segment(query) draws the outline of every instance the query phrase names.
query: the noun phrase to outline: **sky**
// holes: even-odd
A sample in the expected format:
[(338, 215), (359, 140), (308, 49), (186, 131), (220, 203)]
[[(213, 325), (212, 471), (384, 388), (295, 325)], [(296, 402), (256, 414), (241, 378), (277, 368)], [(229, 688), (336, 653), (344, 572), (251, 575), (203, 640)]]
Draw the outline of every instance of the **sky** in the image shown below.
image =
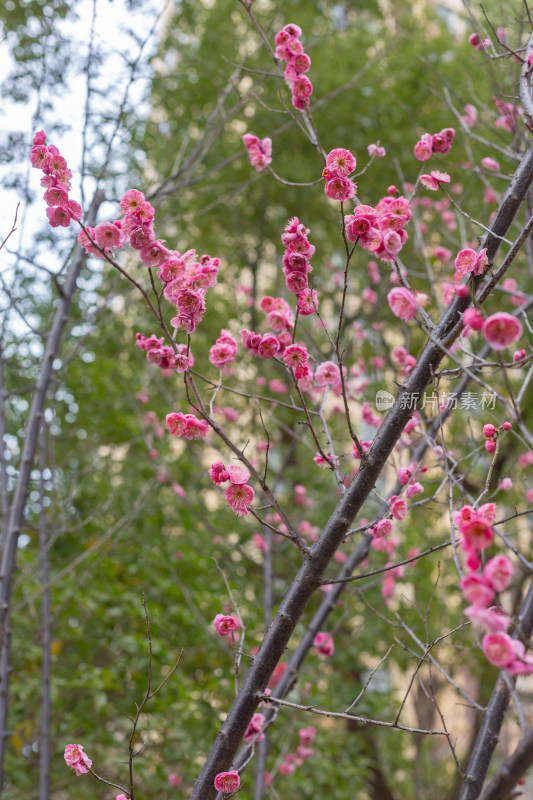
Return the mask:
[[(107, 106), (107, 110), (113, 110), (109, 84), (121, 99), (130, 74), (127, 62), (137, 57), (138, 47), (128, 32), (130, 28), (139, 39), (143, 39), (165, 7), (165, 0), (146, 0), (131, 4), (123, 0), (81, 0), (76, 5), (76, 19), (58, 21), (55, 31), (67, 41), (75, 43), (76, 50), (85, 60), (89, 51), (89, 35), (95, 10), (94, 35), (94, 49), (100, 49), (105, 58), (99, 74), (93, 75), (93, 86), (104, 90), (103, 100), (93, 95), (90, 113), (93, 119)], [(5, 98), (0, 106), (0, 127), (22, 133), (30, 148), (34, 132), (56, 122), (64, 123), (65, 129), (50, 136), (47, 142), (57, 145), (73, 173), (71, 197), (81, 203), (81, 189), (79, 179), (83, 145), (83, 131), (87, 97), (87, 70), (80, 74), (71, 74), (66, 88), (42, 92), (40, 97), (30, 96), (27, 102), (16, 104)], [(41, 172), (28, 165), (23, 167), (31, 191), (37, 194), (35, 202), (28, 207), (21, 192), (1, 188), (0, 234), (3, 238), (12, 227), (16, 206), (20, 201), (16, 247), (20, 247), (31, 238), (45, 218), (45, 202), (39, 198)], [(129, 99), (137, 109), (147, 94), (149, 69), (145, 63), (141, 71), (142, 78), (132, 84), (129, 90)], [(7, 76), (13, 71), (14, 63), (5, 39), (0, 46), (0, 74)], [(43, 100), (48, 100), (52, 107), (41, 115), (36, 112)], [(13, 168), (12, 164), (0, 165), (0, 175), (7, 176)], [(160, 21), (156, 26), (156, 33), (147, 49), (153, 49), (161, 25)], [(0, 270), (6, 267), (5, 259), (0, 254)], [(86, 186), (86, 194), (90, 197), (92, 186)], [(145, 102), (143, 111), (149, 114), (149, 107)], [(14, 236), (9, 243), (11, 249), (15, 244)], [(58, 236), (66, 234), (63, 230), (58, 230)], [(99, 69), (95, 62), (94, 73)]]

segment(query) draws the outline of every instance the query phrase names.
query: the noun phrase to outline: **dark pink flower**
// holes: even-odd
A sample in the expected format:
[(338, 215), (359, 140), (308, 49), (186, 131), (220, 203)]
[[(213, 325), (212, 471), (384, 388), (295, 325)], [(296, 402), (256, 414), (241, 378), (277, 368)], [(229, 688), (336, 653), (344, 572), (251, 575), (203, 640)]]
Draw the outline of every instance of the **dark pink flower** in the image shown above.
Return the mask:
[(241, 627), (241, 623), (237, 616), (233, 615), (229, 615), (217, 614), (214, 619), (213, 623), (216, 633), (221, 637), (225, 637), (231, 634), (235, 630), (239, 629)]
[(327, 657), (333, 656), (334, 650), (334, 643), (331, 634), (323, 632), (316, 633), (313, 643), (313, 645), (318, 653)]
[(225, 497), (228, 504), (238, 516), (244, 516), (250, 513), (249, 507), (253, 500), (255, 494), (253, 488), (245, 484), (231, 484), (227, 489), (225, 493)]
[(237, 790), (240, 785), (240, 778), (237, 771), (231, 771), (219, 773), (215, 776), (214, 785), (216, 790), (225, 794), (229, 794)]

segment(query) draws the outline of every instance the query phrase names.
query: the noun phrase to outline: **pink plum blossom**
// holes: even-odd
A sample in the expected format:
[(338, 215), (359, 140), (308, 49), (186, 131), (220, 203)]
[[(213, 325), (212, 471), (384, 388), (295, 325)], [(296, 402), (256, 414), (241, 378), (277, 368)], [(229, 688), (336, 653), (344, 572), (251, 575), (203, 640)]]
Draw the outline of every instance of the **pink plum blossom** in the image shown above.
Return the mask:
[(260, 713), (255, 713), (252, 717), (243, 738), (246, 743), (261, 741), (264, 737), (262, 730), (266, 721), (264, 715)]
[(494, 350), (503, 350), (518, 340), (522, 335), (523, 330), (522, 323), (515, 317), (505, 312), (497, 312), (486, 319), (482, 328), (482, 332), (485, 338)]
[(485, 169), (493, 171), (499, 171), (500, 167), (499, 163), (494, 159), (490, 157), (486, 157), (481, 160), (481, 164)]
[(232, 465), (227, 468), (227, 472), (229, 479), (231, 483), (237, 485), (241, 485), (246, 484), (250, 477), (249, 471), (244, 467), (240, 465)]
[(84, 749), (82, 745), (67, 744), (64, 753), (64, 759), (67, 765), (71, 767), (75, 770), (77, 777), (88, 772), (92, 765), (92, 760), (84, 753)]
[(356, 168), (356, 159), (349, 150), (342, 148), (338, 148), (329, 152), (326, 158), (326, 167), (333, 173), (339, 176), (346, 177), (350, 175)]
[(515, 653), (513, 641), (509, 635), (502, 631), (498, 632), (487, 634), (483, 637), (482, 644), (483, 649), (488, 660), (494, 665), (500, 667), (505, 667), (515, 660)]
[(397, 317), (406, 321), (411, 319), (415, 316), (417, 309), (417, 304), (413, 294), (407, 289), (403, 287), (395, 287), (387, 295), (388, 302), (392, 312)]
[(237, 790), (240, 785), (240, 778), (237, 771), (231, 771), (227, 772), (222, 772), (217, 774), (214, 781), (214, 785), (216, 790), (225, 794), (229, 794)]
[(213, 621), (214, 628), (218, 636), (225, 637), (241, 627), (241, 623), (237, 616), (233, 615), (229, 615), (217, 614)]
[(484, 568), (484, 576), (495, 592), (502, 592), (509, 586), (514, 570), (513, 566), (509, 558), (504, 555), (497, 555), (488, 561)]
[(302, 746), (309, 746), (313, 744), (315, 739), (316, 733), (316, 729), (314, 726), (310, 726), (306, 728), (299, 729), (299, 741)]
[(198, 419), (195, 415), (189, 414), (184, 414), (180, 412), (172, 412), (166, 415), (166, 421), (167, 427), (171, 435), (181, 438), (191, 439), (198, 438), (205, 438), (208, 432), (209, 428), (207, 421)]
[(334, 650), (334, 643), (331, 634), (324, 632), (318, 632), (313, 641), (313, 645), (318, 653), (327, 657), (333, 656)]
[(246, 484), (231, 484), (226, 490), (225, 497), (228, 504), (238, 516), (244, 516), (251, 512), (249, 507), (253, 500), (255, 493), (252, 487), (251, 487)]
[(326, 181), (324, 190), (326, 195), (331, 199), (343, 202), (354, 196), (357, 188), (355, 184), (348, 178), (339, 175), (335, 175)]
[(333, 385), (339, 382), (340, 378), (340, 371), (338, 366), (333, 362), (327, 361), (322, 363), (315, 369), (315, 380), (318, 386), (322, 386)]

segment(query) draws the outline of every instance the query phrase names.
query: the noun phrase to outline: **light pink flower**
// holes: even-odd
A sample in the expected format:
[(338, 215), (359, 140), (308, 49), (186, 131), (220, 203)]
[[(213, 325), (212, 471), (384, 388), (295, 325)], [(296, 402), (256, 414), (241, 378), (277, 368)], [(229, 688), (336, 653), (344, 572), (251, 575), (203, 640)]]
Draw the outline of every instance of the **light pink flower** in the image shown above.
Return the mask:
[(475, 270), (478, 258), (476, 251), (467, 247), (466, 249), (460, 250), (455, 260), (455, 269), (462, 275), (471, 273)]
[(212, 365), (218, 368), (221, 368), (234, 360), (236, 352), (234, 348), (227, 344), (223, 343), (217, 343), (211, 347), (209, 354), (209, 360)]
[(499, 631), (505, 631), (511, 623), (511, 619), (507, 616), (501, 607), (495, 606), (488, 608), (473, 605), (468, 607), (464, 610), (464, 614), (480, 627), (489, 633), (495, 633)]
[(494, 665), (500, 667), (505, 667), (515, 659), (515, 652), (512, 639), (507, 633), (500, 631), (492, 634), (487, 634), (483, 637), (482, 644), (483, 649), (488, 660)]
[(367, 149), (369, 156), (382, 157), (386, 156), (386, 152), (385, 148), (379, 145), (373, 143), (369, 145), (368, 144)]
[(428, 161), (432, 154), (432, 138), (430, 134), (426, 133), (421, 138), (415, 145), (414, 150), (414, 154), (416, 159), (420, 161)]
[(239, 485), (246, 484), (250, 477), (249, 471), (244, 467), (240, 465), (235, 465), (227, 467), (227, 472), (229, 479), (232, 484)]
[(396, 317), (406, 321), (411, 319), (415, 316), (417, 309), (417, 304), (413, 294), (407, 289), (403, 287), (395, 287), (388, 293), (387, 297), (391, 310)]
[(484, 321), (484, 316), (478, 309), (474, 308), (467, 308), (463, 313), (463, 321), (465, 325), (476, 331), (480, 331), (482, 329)]
[(422, 184), (428, 189), (434, 191), (438, 191), (439, 186), (438, 182), (429, 174), (422, 174), (419, 179)]
[(280, 351), (281, 347), (279, 340), (274, 334), (267, 334), (262, 337), (257, 349), (258, 349), (258, 355), (262, 358), (270, 358), (275, 356)]
[(500, 351), (505, 349), (519, 339), (522, 335), (523, 330), (522, 323), (515, 317), (505, 312), (497, 312), (485, 320), (482, 328), (482, 332), (485, 338), (494, 350)]
[(478, 607), (487, 607), (493, 601), (494, 595), (494, 591), (486, 578), (476, 573), (470, 573), (462, 578), (460, 582), (460, 586), (467, 601)]
[(143, 246), (140, 250), (139, 257), (148, 268), (156, 268), (160, 267), (170, 258), (172, 254), (165, 246), (161, 240), (154, 240)]
[(423, 493), (424, 489), (421, 483), (417, 481), (409, 484), (405, 491), (405, 495), (406, 499), (410, 499), (412, 497)]
[(406, 516), (407, 512), (407, 505), (404, 499), (398, 497), (395, 495), (390, 498), (389, 502), (391, 510), (392, 515), (395, 519), (399, 520), (403, 520)]
[(67, 191), (63, 188), (59, 186), (55, 186), (45, 190), (43, 197), (48, 206), (55, 207), (55, 206), (68, 207), (69, 200)]
[(387, 536), (391, 533), (393, 528), (392, 521), (389, 519), (381, 519), (377, 524), (373, 530), (373, 535), (377, 538), (383, 538)]
[(306, 728), (299, 729), (299, 737), (300, 745), (304, 746), (308, 746), (313, 744), (315, 739), (316, 733), (316, 727), (310, 726)]
[(505, 555), (497, 555), (489, 560), (485, 566), (484, 571), (484, 576), (496, 592), (501, 592), (505, 590), (511, 581), (514, 570), (512, 563)]
[(493, 538), (493, 532), (490, 524), (479, 512), (474, 512), (467, 522), (459, 526), (463, 537), (462, 542), (463, 547), (467, 550), (473, 550), (477, 551), (485, 549), (490, 546)]
[(481, 165), (486, 169), (493, 171), (498, 171), (500, 168), (499, 162), (490, 157), (486, 157), (481, 160)]
[(219, 773), (215, 776), (214, 785), (216, 790), (225, 794), (229, 794), (237, 790), (240, 785), (240, 778), (237, 771), (231, 771)]
[(340, 379), (340, 374), (339, 367), (334, 363), (330, 361), (326, 361), (321, 363), (316, 369), (315, 374), (315, 379), (318, 386), (335, 385)]

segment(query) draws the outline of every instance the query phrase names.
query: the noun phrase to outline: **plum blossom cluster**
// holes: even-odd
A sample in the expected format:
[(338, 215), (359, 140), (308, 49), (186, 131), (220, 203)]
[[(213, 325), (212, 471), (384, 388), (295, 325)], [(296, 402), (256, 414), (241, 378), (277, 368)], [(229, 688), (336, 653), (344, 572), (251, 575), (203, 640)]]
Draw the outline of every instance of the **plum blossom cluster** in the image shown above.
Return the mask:
[(325, 193), (329, 198), (342, 202), (352, 198), (355, 194), (357, 190), (357, 186), (348, 176), (356, 169), (356, 159), (349, 150), (342, 148), (337, 148), (329, 152), (326, 158), (326, 165), (323, 171), (322, 176), (326, 181), (324, 189)]
[(271, 358), (282, 354), (285, 348), (291, 343), (292, 339), (290, 332), (294, 326), (294, 315), (287, 301), (280, 297), (265, 296), (261, 299), (260, 308), (267, 313), (266, 321), (275, 333), (269, 333), (262, 335), (246, 329), (240, 331), (242, 344), (251, 354), (263, 358)]
[(170, 374), (172, 371), (183, 372), (193, 367), (194, 363), (194, 358), (192, 354), (185, 344), (174, 344), (175, 349), (164, 344), (164, 337), (157, 338), (153, 333), (149, 338), (138, 332), (136, 335), (136, 343), (138, 347), (146, 352), (147, 360), (161, 369), (164, 374)]
[(510, 430), (512, 426), (510, 422), (506, 421), (498, 428), (491, 423), (488, 423), (483, 426), (483, 434), (486, 440), (485, 443), (485, 448), (488, 453), (495, 453), (497, 449), (497, 440), (501, 430), (506, 431)]
[(248, 133), (243, 136), (243, 141), (248, 151), (251, 165), (259, 172), (266, 168), (266, 166), (272, 162), (272, 140), (266, 137), (261, 140), (253, 134)]
[(206, 420), (198, 419), (194, 414), (185, 414), (181, 412), (172, 412), (166, 415), (166, 424), (170, 434), (178, 438), (184, 438), (190, 440), (197, 438), (205, 438), (209, 430), (209, 426)]
[(125, 218), (111, 222), (102, 222), (94, 228), (87, 227), (87, 234), (82, 230), (77, 238), (88, 254), (98, 258), (105, 258), (113, 249), (121, 248), (127, 243), (139, 252), (140, 259), (148, 269), (158, 269), (157, 274), (164, 284), (164, 296), (177, 310), (177, 314), (170, 322), (175, 327), (191, 334), (202, 319), (205, 308), (205, 294), (208, 288), (216, 285), (220, 263), (220, 259), (205, 255), (198, 257), (194, 248), (182, 253), (166, 248), (164, 240), (155, 238), (154, 224), (155, 210), (140, 191), (132, 189), (126, 192), (119, 203)]
[(309, 241), (308, 236), (310, 231), (297, 217), (293, 217), (287, 225), (281, 237), (282, 243), (286, 249), (283, 258), (283, 270), (288, 291), (292, 294), (297, 295), (298, 310), (300, 314), (306, 316), (314, 313), (318, 306), (318, 296), (315, 290), (311, 291), (308, 285), (308, 274), (313, 270), (310, 261), (316, 249)]
[(253, 500), (255, 494), (253, 488), (247, 484), (250, 477), (250, 473), (245, 467), (238, 465), (230, 466), (226, 468), (222, 462), (216, 462), (209, 468), (209, 474), (214, 484), (219, 485), (228, 481), (230, 484), (225, 493), (225, 497), (226, 501), (233, 511), (239, 516), (244, 516), (251, 512), (249, 507)]
[(78, 744), (67, 744), (64, 753), (64, 759), (67, 765), (74, 769), (77, 776), (88, 773), (92, 765), (92, 761), (84, 752), (83, 746)]
[(292, 775), (298, 767), (302, 766), (305, 760), (309, 758), (313, 755), (314, 751), (312, 747), (316, 734), (316, 728), (311, 726), (299, 730), (299, 743), (295, 752), (288, 752), (279, 768), (280, 775)]
[[(492, 99), (500, 115), (494, 122), (494, 126), (510, 133), (514, 132), (523, 114), (523, 109), (520, 105), (516, 105), (502, 100), (495, 96)], [(528, 56), (528, 63), (531, 63), (530, 58), (532, 57)]]
[(368, 155), (373, 156), (377, 158), (386, 156), (386, 151), (384, 147), (380, 145), (373, 143), (367, 146)]
[(446, 173), (437, 170), (433, 170), (428, 174), (426, 173), (421, 175), (419, 180), (426, 188), (433, 191), (437, 191), (440, 185), (450, 183), (450, 176)]
[(370, 251), (383, 261), (394, 262), (398, 254), (407, 240), (408, 235), (404, 228), (411, 218), (411, 211), (408, 199), (403, 196), (396, 197), (390, 196), (384, 196), (375, 207), (367, 205), (360, 205), (355, 207), (353, 214), (344, 217), (346, 237), (353, 242), (359, 241), (362, 247)]
[(432, 135), (428, 133), (424, 133), (418, 142), (414, 145), (414, 154), (416, 159), (420, 161), (426, 161), (430, 159), (433, 154), (439, 153), (443, 155), (447, 154), (451, 148), (455, 135), (455, 129), (449, 127), (443, 129), (438, 133)]
[(82, 208), (77, 202), (69, 198), (68, 193), (71, 187), (70, 181), (72, 174), (64, 157), (61, 156), (57, 147), (53, 145), (46, 145), (46, 134), (41, 130), (35, 135), (30, 153), (30, 160), (33, 167), (41, 170), (44, 174), (40, 184), (45, 188), (44, 199), (48, 206), (46, 211), (49, 222), (52, 227), (70, 227), (71, 220), (80, 221), (82, 217)]
[[(303, 391), (308, 391), (313, 386), (313, 371), (308, 361), (308, 354), (304, 345), (291, 345), (292, 337), (290, 331), (294, 326), (294, 316), (287, 302), (282, 297), (275, 298), (268, 296), (261, 299), (261, 309), (267, 312), (267, 323), (277, 332), (261, 335), (247, 329), (241, 329), (241, 340), (244, 347), (253, 355), (263, 358), (282, 357), (284, 362), (288, 369), (293, 368), (299, 387)], [(315, 291), (304, 290), (298, 299), (303, 295), (310, 298), (313, 310), (319, 301)], [(275, 378), (269, 385), (271, 390), (286, 393), (287, 387)]]
[(512, 622), (500, 606), (492, 605), (496, 594), (508, 588), (513, 574), (513, 565), (505, 555), (498, 555), (487, 561), (483, 567), (480, 553), (489, 547), (493, 539), (492, 525), (496, 514), (496, 505), (489, 502), (478, 509), (466, 504), (453, 516), (461, 534), (461, 545), (466, 555), (467, 574), (459, 582), (466, 600), (471, 604), (464, 613), (484, 631), (482, 646), (488, 660), (512, 675), (533, 674), (533, 657), (526, 653), (524, 644), (520, 641), (512, 638), (506, 631)]
[(469, 44), (477, 50), (481, 50), (486, 49), (491, 46), (491, 42), (489, 38), (483, 38), (479, 33), (475, 32), (469, 35), (468, 40)]
[(297, 24), (287, 24), (275, 35), (276, 57), (287, 63), (284, 73), (284, 76), (291, 90), (292, 105), (299, 110), (305, 110), (309, 104), (309, 99), (313, 91), (313, 86), (306, 74), (310, 68), (311, 60), (305, 52), (300, 37), (303, 31)]

